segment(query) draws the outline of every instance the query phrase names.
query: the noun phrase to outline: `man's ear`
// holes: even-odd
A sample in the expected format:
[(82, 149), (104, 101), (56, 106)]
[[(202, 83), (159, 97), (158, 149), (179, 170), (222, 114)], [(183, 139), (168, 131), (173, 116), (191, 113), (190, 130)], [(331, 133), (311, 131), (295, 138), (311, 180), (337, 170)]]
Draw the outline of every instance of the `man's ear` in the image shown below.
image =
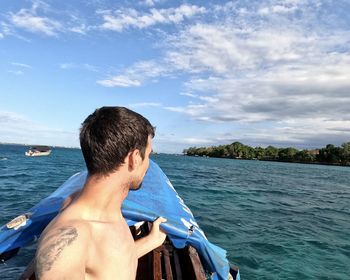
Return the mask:
[(140, 151), (137, 149), (134, 150), (128, 154), (128, 165), (129, 171), (132, 171), (139, 166), (141, 158), (140, 155)]

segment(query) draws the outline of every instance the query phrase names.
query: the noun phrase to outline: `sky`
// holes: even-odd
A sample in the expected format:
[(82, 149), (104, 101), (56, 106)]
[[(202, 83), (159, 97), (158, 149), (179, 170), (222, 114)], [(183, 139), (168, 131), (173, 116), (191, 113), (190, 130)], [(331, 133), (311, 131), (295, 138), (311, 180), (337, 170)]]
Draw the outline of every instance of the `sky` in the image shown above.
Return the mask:
[(145, 116), (157, 128), (153, 148), (156, 152), (181, 153), (184, 148), (227, 144), (237, 141), (253, 146), (268, 146), (305, 148), (309, 149), (322, 147), (329, 143), (339, 145), (350, 140), (350, 4), (349, 0), (214, 1), (178, 1), (156, 0), (112, 1), (102, 0), (80, 1), (29, 1), (0, 0), (0, 142), (79, 147), (79, 126), (88, 115), (101, 106), (125, 106)]

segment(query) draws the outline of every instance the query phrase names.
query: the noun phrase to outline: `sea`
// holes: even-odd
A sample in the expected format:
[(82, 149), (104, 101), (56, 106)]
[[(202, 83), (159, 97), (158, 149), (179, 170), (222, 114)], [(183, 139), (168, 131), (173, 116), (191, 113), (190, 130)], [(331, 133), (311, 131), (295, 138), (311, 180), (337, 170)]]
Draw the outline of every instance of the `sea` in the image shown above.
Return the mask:
[[(241, 279), (350, 279), (350, 171), (349, 167), (224, 159), (182, 156), (178, 155), (156, 154), (151, 157), (165, 172), (182, 198), (192, 211), (198, 223), (210, 241), (226, 250), (229, 261), (240, 268)], [(53, 148), (52, 155), (45, 157), (25, 157), (24, 153), (28, 147), (16, 145), (0, 145), (0, 225), (4, 224), (27, 210), (51, 193), (73, 174), (85, 169), (83, 158), (80, 149)], [(35, 253), (35, 243), (20, 250), (18, 255), (4, 263), (0, 263), (0, 279), (17, 279)]]

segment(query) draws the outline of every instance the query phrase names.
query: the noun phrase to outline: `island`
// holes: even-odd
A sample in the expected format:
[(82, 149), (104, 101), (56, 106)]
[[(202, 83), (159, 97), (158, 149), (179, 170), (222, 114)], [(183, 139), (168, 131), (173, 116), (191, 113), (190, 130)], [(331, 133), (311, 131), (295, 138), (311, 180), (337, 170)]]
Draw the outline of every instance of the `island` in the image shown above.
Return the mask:
[(273, 146), (269, 146), (265, 148), (261, 147), (253, 147), (237, 142), (233, 142), (232, 144), (207, 147), (191, 147), (183, 151), (183, 155), (192, 156), (224, 158), (237, 159), (254, 160), (275, 161), (286, 162), (303, 163), (326, 164), (333, 165), (350, 166), (350, 142), (344, 143), (340, 146), (336, 146), (332, 144), (329, 144), (322, 148), (309, 150), (305, 149), (300, 150), (292, 147), (282, 148), (278, 148)]

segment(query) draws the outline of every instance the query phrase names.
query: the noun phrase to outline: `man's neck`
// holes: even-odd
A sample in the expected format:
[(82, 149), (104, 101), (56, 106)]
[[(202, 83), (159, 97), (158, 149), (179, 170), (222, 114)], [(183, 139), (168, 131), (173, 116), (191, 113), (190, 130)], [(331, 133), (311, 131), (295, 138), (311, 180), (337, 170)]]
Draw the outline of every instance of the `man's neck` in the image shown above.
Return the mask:
[(107, 176), (89, 176), (80, 195), (79, 196), (75, 204), (82, 208), (82, 214), (84, 219), (102, 222), (113, 222), (122, 219), (121, 206), (125, 198), (127, 197), (129, 189), (129, 182), (123, 171), (111, 173)]

